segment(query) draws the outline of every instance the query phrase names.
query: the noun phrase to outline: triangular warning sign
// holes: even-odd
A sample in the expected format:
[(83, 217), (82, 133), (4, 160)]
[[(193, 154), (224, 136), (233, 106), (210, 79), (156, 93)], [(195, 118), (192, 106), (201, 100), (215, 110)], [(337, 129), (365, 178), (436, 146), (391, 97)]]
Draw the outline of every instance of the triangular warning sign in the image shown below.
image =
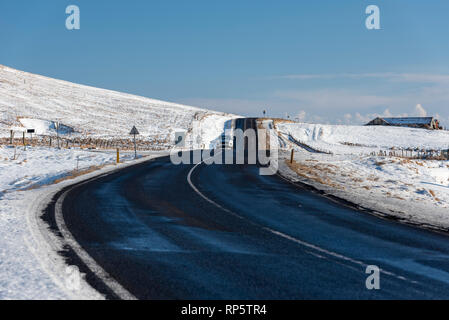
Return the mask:
[(130, 133), (130, 135), (139, 135), (140, 134), (136, 127), (134, 125)]

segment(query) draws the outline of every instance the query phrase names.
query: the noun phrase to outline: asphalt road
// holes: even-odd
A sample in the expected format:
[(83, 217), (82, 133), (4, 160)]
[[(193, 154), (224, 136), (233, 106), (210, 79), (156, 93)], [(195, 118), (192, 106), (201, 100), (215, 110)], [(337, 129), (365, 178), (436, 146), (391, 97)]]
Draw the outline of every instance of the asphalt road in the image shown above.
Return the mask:
[[(260, 176), (257, 166), (241, 165), (197, 165), (193, 171), (194, 165), (172, 165), (168, 157), (141, 164), (76, 187), (67, 194), (62, 205), (64, 220), (73, 237), (105, 271), (139, 299), (417, 299), (449, 298), (449, 240), (447, 236), (385, 220), (349, 208), (299, 186), (293, 185), (276, 176)], [(368, 290), (365, 285), (367, 265), (376, 265), (383, 270), (380, 275), (380, 290)]]

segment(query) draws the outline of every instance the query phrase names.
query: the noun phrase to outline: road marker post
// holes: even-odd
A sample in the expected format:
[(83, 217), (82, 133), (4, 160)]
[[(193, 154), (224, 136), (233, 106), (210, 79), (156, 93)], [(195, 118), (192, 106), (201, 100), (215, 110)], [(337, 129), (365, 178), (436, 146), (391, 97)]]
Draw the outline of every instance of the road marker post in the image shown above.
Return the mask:
[(119, 148), (116, 149), (117, 153), (116, 164), (119, 164), (120, 162), (120, 153)]
[(59, 133), (60, 123), (59, 121), (58, 121), (54, 123), (56, 131), (57, 147), (59, 150), (60, 148)]
[(292, 165), (294, 158), (294, 149), (292, 149), (291, 152), (291, 157), (290, 162)]

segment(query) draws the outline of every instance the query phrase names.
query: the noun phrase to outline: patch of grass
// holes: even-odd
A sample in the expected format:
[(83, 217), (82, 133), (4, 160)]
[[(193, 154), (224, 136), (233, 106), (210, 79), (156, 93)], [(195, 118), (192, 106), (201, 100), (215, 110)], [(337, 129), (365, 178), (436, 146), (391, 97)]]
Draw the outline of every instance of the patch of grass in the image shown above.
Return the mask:
[(431, 190), (431, 189), (428, 190), (429, 192), (432, 196), (436, 202), (441, 202), (441, 201), (437, 196), (435, 192), (436, 191)]
[(314, 165), (312, 166), (296, 162), (290, 163), (290, 161), (286, 160), (287, 165), (300, 176), (309, 180), (312, 180), (319, 183), (319, 184), (326, 185), (333, 187), (333, 188), (342, 189), (342, 187), (336, 184), (328, 178), (323, 176), (323, 171), (324, 173), (336, 174), (331, 170), (323, 166)]
[(67, 174), (60, 178), (54, 180), (50, 183), (44, 184), (40, 184), (36, 183), (31, 186), (21, 189), (17, 190), (19, 191), (23, 191), (34, 190), (47, 185), (55, 184), (68, 180), (74, 179), (80, 176), (93, 172), (102, 168), (106, 166), (108, 164), (102, 164), (104, 165), (91, 166), (85, 169), (79, 170), (73, 170), (68, 172)]
[(104, 165), (99, 165), (95, 166), (91, 166), (85, 169), (79, 170), (73, 170), (69, 172), (66, 176), (60, 178), (53, 181), (53, 184), (56, 184), (66, 180), (74, 179), (80, 176), (93, 172), (102, 168), (106, 166)]

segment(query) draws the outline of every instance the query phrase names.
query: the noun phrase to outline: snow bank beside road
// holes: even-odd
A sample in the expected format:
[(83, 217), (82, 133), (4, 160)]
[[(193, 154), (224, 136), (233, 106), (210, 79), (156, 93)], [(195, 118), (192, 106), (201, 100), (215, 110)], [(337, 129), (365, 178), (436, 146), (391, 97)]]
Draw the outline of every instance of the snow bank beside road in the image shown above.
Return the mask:
[(350, 155), (332, 155), (303, 152), (295, 152), (294, 163), (290, 164), (288, 155), (284, 155), (280, 168), (281, 174), (295, 181), (300, 181), (339, 198), (347, 200), (361, 207), (373, 210), (382, 215), (388, 215), (408, 223), (416, 224), (449, 231), (449, 161), (425, 161), (404, 159), (392, 157), (377, 157)]
[(449, 148), (449, 132), (397, 127), (329, 125), (279, 122), (276, 129), (281, 136), (287, 139), (290, 137), (309, 147), (330, 152), (331, 154), (314, 153), (290, 143), (296, 150), (293, 164), (289, 164), (289, 153), (281, 162), (281, 173), (293, 180), (299, 180), (327, 193), (349, 201), (361, 207), (373, 210), (382, 215), (389, 215), (406, 222), (440, 229), (449, 230), (449, 161), (425, 160), (417, 160), (395, 157), (386, 157), (370, 156), (373, 152), (404, 149), (421, 150), (443, 150)]
[[(30, 189), (53, 183), (55, 180), (63, 178), (72, 171), (81, 170), (94, 166), (109, 164), (113, 164), (116, 160), (116, 155), (112, 153), (91, 152), (74, 149), (63, 149), (59, 150), (55, 148), (41, 148), (27, 147), (26, 151), (21, 147), (0, 147), (0, 198), (6, 194), (13, 191)], [(129, 155), (121, 160), (126, 160), (132, 158)]]
[[(52, 239), (51, 246), (43, 240), (42, 232), (50, 236), (50, 232), (46, 230), (36, 230), (39, 220), (35, 215), (36, 205), (50, 193), (55, 192), (63, 186), (97, 173), (117, 168), (112, 164), (115, 160), (115, 153), (92, 152), (77, 150), (38, 148), (28, 148), (25, 152), (22, 147), (17, 150), (14, 161), (14, 148), (0, 147), (0, 291), (0, 299), (62, 299), (79, 298), (97, 299), (101, 297), (97, 292), (85, 284), (77, 291), (72, 292), (65, 286), (64, 277), (70, 276), (66, 273), (64, 261), (56, 253), (59, 248), (56, 239)], [(97, 168), (107, 166), (101, 170), (70, 180), (66, 180), (56, 186), (52, 183), (75, 173), (77, 162), (81, 171), (93, 166)], [(121, 160), (130, 161), (134, 156), (123, 154)], [(59, 275), (55, 277), (55, 269)]]
[(237, 116), (228, 118), (216, 115), (205, 115), (202, 119), (198, 121), (194, 121), (193, 125), (193, 129), (190, 135), (187, 139), (190, 139), (191, 142), (187, 141), (187, 146), (191, 145), (193, 149), (215, 149), (217, 145), (221, 145), (221, 137), (224, 132), (228, 130), (232, 129), (232, 119), (238, 118)]

